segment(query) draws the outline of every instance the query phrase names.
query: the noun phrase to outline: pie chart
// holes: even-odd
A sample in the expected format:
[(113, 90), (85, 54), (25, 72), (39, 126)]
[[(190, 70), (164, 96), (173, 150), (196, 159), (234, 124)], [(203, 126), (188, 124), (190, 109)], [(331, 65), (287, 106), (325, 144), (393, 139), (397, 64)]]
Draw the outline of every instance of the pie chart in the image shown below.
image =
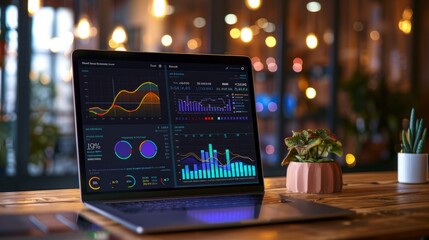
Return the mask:
[(139, 147), (139, 150), (141, 154), (144, 158), (150, 159), (156, 156), (157, 152), (157, 146), (153, 141), (149, 140), (145, 140), (142, 142), (141, 143)]
[(122, 141), (119, 141), (115, 144), (114, 151), (117, 157), (123, 160), (125, 160), (131, 157), (132, 153), (132, 147), (130, 143), (124, 140), (120, 140)]

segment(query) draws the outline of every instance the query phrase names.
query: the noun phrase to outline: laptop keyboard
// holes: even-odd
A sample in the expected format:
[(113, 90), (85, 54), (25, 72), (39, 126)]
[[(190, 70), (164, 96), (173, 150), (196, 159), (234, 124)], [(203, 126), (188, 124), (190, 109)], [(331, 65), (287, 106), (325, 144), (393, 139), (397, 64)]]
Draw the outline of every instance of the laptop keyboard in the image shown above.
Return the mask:
[(263, 197), (254, 195), (251, 196), (247, 195), (244, 196), (211, 197), (195, 198), (174, 199), (156, 200), (147, 200), (127, 202), (123, 202), (107, 203), (108, 206), (115, 208), (123, 212), (129, 213), (145, 211), (155, 211), (178, 210), (185, 210), (206, 208), (227, 207), (234, 207), (250, 205), (260, 204)]

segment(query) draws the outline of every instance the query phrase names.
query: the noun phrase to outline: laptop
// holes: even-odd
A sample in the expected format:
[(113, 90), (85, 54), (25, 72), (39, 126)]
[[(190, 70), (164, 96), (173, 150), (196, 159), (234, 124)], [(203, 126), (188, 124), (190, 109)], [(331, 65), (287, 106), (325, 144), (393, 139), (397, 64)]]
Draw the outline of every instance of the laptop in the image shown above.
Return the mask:
[(348, 216), (354, 212), (293, 198), (271, 201), (264, 197), (264, 181), (259, 147), (254, 95), (252, 66), (249, 58), (242, 56), (100, 51), (94, 50), (75, 50), (72, 56), (73, 72), (73, 90), (81, 198), (86, 207), (140, 234), (263, 224)]

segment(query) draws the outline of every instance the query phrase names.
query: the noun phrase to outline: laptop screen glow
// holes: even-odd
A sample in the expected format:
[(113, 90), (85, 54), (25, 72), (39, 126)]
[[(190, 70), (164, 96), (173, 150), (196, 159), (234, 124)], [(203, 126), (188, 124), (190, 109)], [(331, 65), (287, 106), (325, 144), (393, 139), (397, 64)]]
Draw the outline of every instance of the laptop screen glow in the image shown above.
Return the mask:
[(84, 164), (84, 177), (86, 182), (82, 184), (87, 193), (130, 191), (249, 184), (257, 184), (260, 176), (258, 163), (259, 153), (255, 133), (255, 123), (250, 92), (251, 70), (248, 65), (163, 62), (79, 59), (77, 65), (80, 112), (82, 127), (84, 160), (79, 164)]

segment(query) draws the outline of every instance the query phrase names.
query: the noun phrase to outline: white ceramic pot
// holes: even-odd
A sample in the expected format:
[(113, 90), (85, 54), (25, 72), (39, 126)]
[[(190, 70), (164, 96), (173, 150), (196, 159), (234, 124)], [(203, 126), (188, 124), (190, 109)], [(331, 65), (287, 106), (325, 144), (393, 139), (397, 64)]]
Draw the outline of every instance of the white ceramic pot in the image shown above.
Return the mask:
[(428, 175), (428, 154), (424, 154), (402, 153), (398, 153), (398, 183), (407, 183), (411, 184), (422, 183), (426, 183)]

